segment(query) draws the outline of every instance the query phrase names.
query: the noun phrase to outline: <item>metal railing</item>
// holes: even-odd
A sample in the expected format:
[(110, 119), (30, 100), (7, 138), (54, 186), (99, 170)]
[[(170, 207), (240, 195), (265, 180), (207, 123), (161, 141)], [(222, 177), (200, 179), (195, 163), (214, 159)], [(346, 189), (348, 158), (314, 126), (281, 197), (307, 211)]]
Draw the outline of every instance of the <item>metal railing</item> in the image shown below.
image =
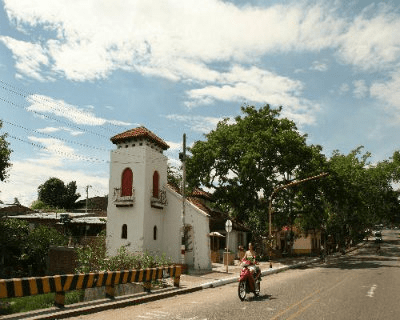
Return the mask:
[(118, 206), (133, 206), (133, 205), (135, 202), (135, 190), (136, 189), (132, 188), (132, 192), (130, 196), (126, 196), (122, 195), (122, 188), (114, 188), (113, 199), (113, 203)]
[(51, 276), (22, 278), (4, 279), (0, 280), (0, 298), (6, 298), (23, 297), (41, 294), (51, 293), (55, 292), (55, 306), (60, 307), (64, 307), (65, 301), (65, 292), (70, 291), (98, 287), (105, 287), (107, 297), (112, 299), (115, 295), (115, 285), (137, 282), (143, 282), (145, 287), (149, 292), (152, 281), (169, 277), (174, 279), (174, 286), (179, 287), (181, 271), (181, 265), (162, 267), (134, 270), (115, 271), (92, 273), (59, 275)]
[(161, 208), (161, 209), (168, 205), (167, 196), (165, 187), (164, 187), (160, 190), (159, 191), (158, 198), (153, 196), (153, 194), (151, 194), (151, 205), (152, 207)]

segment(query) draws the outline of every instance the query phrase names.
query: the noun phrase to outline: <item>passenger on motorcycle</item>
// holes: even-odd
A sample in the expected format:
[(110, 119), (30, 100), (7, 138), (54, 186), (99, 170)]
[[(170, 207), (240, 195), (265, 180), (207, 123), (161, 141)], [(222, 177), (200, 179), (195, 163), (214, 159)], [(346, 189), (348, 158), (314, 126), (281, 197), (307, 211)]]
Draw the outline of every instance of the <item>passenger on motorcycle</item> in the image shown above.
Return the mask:
[(249, 243), (248, 248), (249, 246), (249, 250), (245, 252), (245, 254), (243, 257), (242, 262), (247, 265), (249, 265), (249, 269), (252, 274), (253, 274), (256, 272), (257, 275), (260, 271), (260, 269), (256, 260), (256, 252), (254, 251), (253, 244), (251, 243)]

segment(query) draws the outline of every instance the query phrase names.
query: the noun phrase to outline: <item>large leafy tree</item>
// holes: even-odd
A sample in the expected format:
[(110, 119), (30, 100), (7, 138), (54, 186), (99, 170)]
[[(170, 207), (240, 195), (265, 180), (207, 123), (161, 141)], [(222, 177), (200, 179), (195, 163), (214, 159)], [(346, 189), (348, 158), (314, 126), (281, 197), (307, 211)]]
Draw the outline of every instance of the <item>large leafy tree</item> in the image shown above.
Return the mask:
[(0, 278), (9, 277), (17, 277), (28, 276), (32, 271), (35, 276), (45, 275), (46, 266), (46, 260), (50, 245), (65, 245), (68, 239), (58, 232), (56, 229), (44, 226), (40, 226), (36, 228), (31, 229), (26, 221), (15, 219), (0, 219)]
[(269, 197), (276, 186), (287, 183), (287, 180), (300, 176), (302, 171), (310, 173), (318, 171), (318, 167), (323, 159), (318, 152), (322, 149), (318, 146), (307, 146), (306, 141), (307, 136), (300, 133), (293, 121), (281, 117), (282, 108), (272, 109), (268, 104), (258, 109), (253, 106), (243, 106), (241, 110), (244, 116), (238, 116), (232, 122), (228, 119), (219, 122), (216, 129), (205, 135), (206, 141), (196, 141), (190, 151), (192, 156), (187, 159), (187, 178), (190, 186), (202, 186), (215, 189), (214, 195), (220, 205), (230, 210), (233, 215), (242, 221), (249, 222), (253, 228), (264, 234), (267, 229), (266, 223), (268, 206), (265, 200)]
[(395, 179), (398, 167), (395, 161), (384, 161), (373, 165), (369, 164), (370, 152), (362, 153), (362, 147), (358, 147), (347, 155), (342, 154), (338, 151), (334, 151), (327, 163), (330, 175), (317, 184), (305, 184), (300, 186), (296, 196), (296, 204), (302, 208), (304, 214), (300, 215), (296, 221), (303, 230), (308, 230), (314, 228), (321, 228), (331, 235), (337, 244), (344, 245), (350, 240), (357, 241), (364, 233), (365, 229), (383, 221), (391, 221), (399, 210), (398, 192), (393, 189), (392, 183)]
[[(1, 135), (0, 136), (0, 181), (4, 181), (8, 176), (7, 175), (7, 169), (12, 166), (11, 165), (10, 161), (10, 157), (12, 150), (9, 148), (9, 144), (6, 140), (7, 134), (5, 133)], [(2, 127), (2, 122), (0, 119), (0, 130)]]
[(80, 194), (76, 193), (77, 187), (75, 181), (69, 182), (66, 186), (63, 181), (58, 178), (52, 177), (43, 184), (38, 187), (38, 200), (51, 207), (56, 208), (60, 208), (69, 209), (73, 208), (76, 201), (80, 196)]

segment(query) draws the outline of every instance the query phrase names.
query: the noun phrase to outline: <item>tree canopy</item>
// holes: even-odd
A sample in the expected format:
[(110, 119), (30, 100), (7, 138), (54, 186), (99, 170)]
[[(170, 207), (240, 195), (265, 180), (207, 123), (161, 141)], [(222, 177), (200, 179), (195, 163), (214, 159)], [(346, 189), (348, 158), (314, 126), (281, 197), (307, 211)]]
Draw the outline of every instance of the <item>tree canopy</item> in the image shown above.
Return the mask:
[(400, 182), (400, 152), (396, 151), (391, 159), (372, 165), (368, 162), (371, 155), (369, 152), (362, 153), (363, 147), (359, 147), (345, 155), (335, 150), (329, 159), (322, 152), (322, 147), (318, 145), (307, 145), (307, 134), (301, 134), (293, 121), (281, 117), (282, 108), (272, 109), (268, 104), (258, 109), (252, 106), (243, 106), (241, 110), (243, 114), (232, 121), (228, 119), (219, 122), (216, 129), (205, 135), (205, 141), (196, 141), (190, 151), (192, 155), (187, 158), (186, 167), (188, 184), (193, 187), (201, 186), (215, 190), (214, 195), (218, 205), (223, 209), (230, 212), (231, 216), (245, 222), (257, 235), (267, 235), (268, 200), (274, 188), (285, 185), (291, 181), (317, 175), (326, 171), (330, 175), (317, 181), (310, 181), (279, 192), (274, 199), (273, 225), (279, 230), (284, 226), (295, 225), (301, 230), (321, 229), (338, 237), (339, 242), (349, 238), (356, 239), (365, 229), (381, 221), (393, 221), (398, 218), (400, 210), (399, 201), (399, 192), (393, 189), (393, 182)]
[(75, 181), (71, 181), (66, 186), (63, 181), (58, 178), (54, 177), (50, 178), (43, 184), (38, 187), (38, 200), (51, 207), (56, 208), (71, 209), (74, 207), (76, 200), (80, 197), (80, 193), (76, 193), (77, 187)]
[(275, 186), (284, 183), (289, 179), (299, 176), (299, 172), (317, 172), (324, 160), (320, 154), (321, 146), (307, 145), (306, 141), (307, 135), (301, 134), (293, 121), (281, 117), (282, 108), (272, 109), (268, 104), (258, 109), (252, 106), (244, 106), (240, 109), (244, 115), (236, 117), (232, 123), (228, 118), (219, 122), (216, 129), (205, 135), (207, 141), (196, 141), (190, 151), (192, 156), (187, 159), (187, 179), (190, 186), (202, 186), (215, 189), (214, 195), (220, 205), (230, 209), (233, 215), (244, 222), (253, 217), (261, 229), (265, 229), (265, 221), (267, 206), (262, 200), (268, 199)]
[(56, 229), (44, 226), (40, 226), (36, 228), (31, 229), (26, 221), (15, 219), (0, 219), (0, 278), (29, 276), (29, 268), (34, 271), (36, 276), (44, 275), (46, 268), (46, 259), (50, 245), (65, 245), (69, 240), (56, 230)]
[[(7, 169), (12, 166), (11, 165), (10, 160), (10, 156), (12, 151), (9, 147), (9, 144), (6, 139), (7, 135), (5, 132), (4, 134), (0, 135), (0, 181), (4, 181), (8, 176), (7, 173)], [(2, 122), (0, 119), (0, 130), (2, 127)]]

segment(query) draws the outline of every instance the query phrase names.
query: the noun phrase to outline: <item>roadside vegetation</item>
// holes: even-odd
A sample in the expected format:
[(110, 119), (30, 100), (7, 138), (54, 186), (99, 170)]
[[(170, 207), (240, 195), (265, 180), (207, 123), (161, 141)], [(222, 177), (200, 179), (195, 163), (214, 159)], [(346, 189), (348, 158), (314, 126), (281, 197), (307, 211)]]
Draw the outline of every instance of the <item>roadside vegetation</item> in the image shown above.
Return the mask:
[(69, 240), (55, 229), (50, 227), (42, 226), (34, 228), (30, 228), (28, 222), (15, 219), (0, 219), (0, 278), (24, 277), (29, 276), (41, 276), (45, 275), (47, 264), (47, 258), (50, 245), (66, 245)]
[(243, 223), (252, 231), (253, 239), (261, 248), (263, 239), (268, 236), (268, 202), (273, 190), (288, 183), (325, 173), (330, 173), (327, 177), (301, 184), (277, 193), (273, 200), (272, 230), (295, 227), (305, 233), (314, 229), (321, 230), (331, 240), (334, 247), (343, 247), (363, 239), (365, 230), (379, 223), (388, 224), (400, 223), (400, 214), (399, 191), (393, 187), (400, 181), (400, 152), (396, 151), (390, 159), (375, 163), (370, 162), (371, 154), (359, 146), (345, 155), (336, 149), (330, 156), (324, 154), (321, 146), (308, 143), (307, 134), (301, 133), (294, 122), (282, 116), (282, 108), (272, 109), (269, 105), (259, 108), (246, 105), (241, 108), (242, 116), (220, 121), (215, 129), (205, 135), (205, 141), (195, 141), (186, 160), (187, 178), (190, 187), (203, 187), (212, 190), (216, 206), (224, 212), (228, 212), (231, 218)]
[(130, 253), (125, 246), (121, 246), (115, 256), (107, 256), (106, 243), (106, 234), (103, 230), (91, 243), (84, 247), (77, 248), (77, 256), (78, 254), (76, 272), (80, 273), (97, 272), (113, 270), (112, 271), (151, 268), (163, 266), (167, 266), (172, 264), (172, 260), (165, 255), (152, 255), (146, 251), (142, 253)]
[[(50, 308), (54, 306), (54, 302), (55, 294), (50, 292), (49, 294), (45, 294), (25, 297), (4, 299), (0, 300), (0, 316), (10, 314), (26, 312), (42, 309)], [(78, 290), (76, 291), (66, 292), (65, 297), (65, 305), (77, 303), (83, 301), (84, 294), (83, 290)]]

